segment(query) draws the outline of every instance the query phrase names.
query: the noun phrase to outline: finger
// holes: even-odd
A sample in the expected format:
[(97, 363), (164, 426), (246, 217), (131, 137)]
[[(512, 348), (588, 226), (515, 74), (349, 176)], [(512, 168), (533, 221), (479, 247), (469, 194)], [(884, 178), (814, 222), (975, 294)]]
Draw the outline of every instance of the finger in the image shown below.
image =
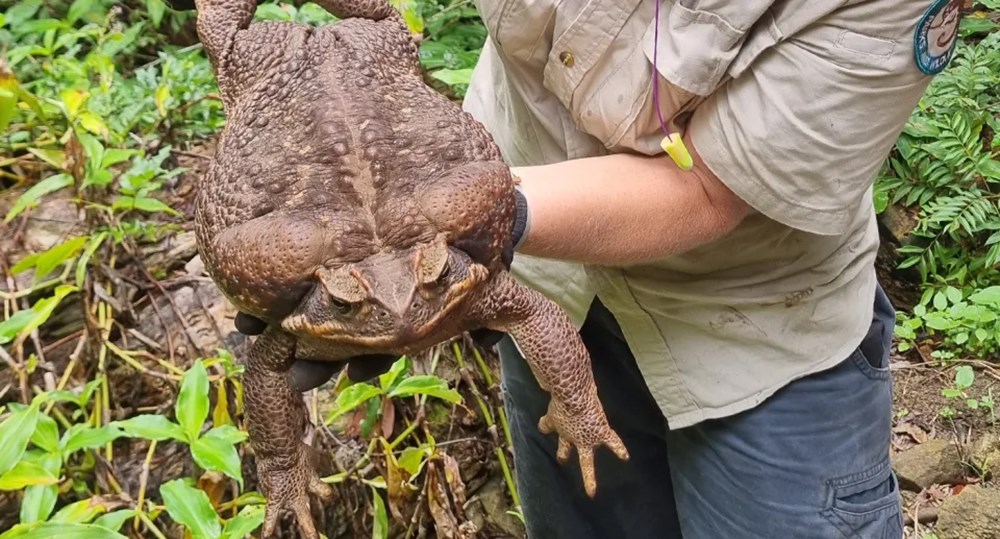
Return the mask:
[(618, 458), (624, 461), (628, 461), (630, 457), (628, 450), (618, 435), (612, 432), (608, 440), (603, 443), (611, 449)]
[(304, 501), (304, 495), (298, 503), (294, 503), (293, 510), (301, 535), (302, 539), (321, 539), (315, 527), (312, 516), (309, 510), (308, 502)]
[(292, 363), (287, 375), (290, 386), (297, 392), (303, 392), (311, 390), (323, 384), (343, 368), (343, 362), (329, 362), (305, 360), (297, 360)]
[(259, 335), (266, 329), (267, 325), (265, 321), (244, 313), (240, 312), (235, 316), (234, 324), (237, 330), (242, 334), (250, 336)]
[(538, 426), (539, 431), (544, 434), (549, 434), (554, 432), (554, 427), (548, 415), (544, 415), (539, 419)]
[(399, 359), (398, 356), (386, 354), (374, 354), (361, 356), (351, 358), (348, 362), (348, 376), (352, 381), (357, 382), (367, 381), (388, 371), (394, 362)]
[(275, 535), (277, 525), (279, 512), (277, 508), (268, 505), (265, 510), (265, 520), (263, 528), (262, 537), (264, 539), (270, 539), (276, 536)]
[(308, 488), (311, 493), (324, 501), (330, 501), (334, 498), (334, 493), (331, 486), (321, 481), (318, 477), (311, 476)]
[(557, 459), (563, 463), (567, 462), (570, 457), (572, 450), (572, 446), (570, 443), (560, 436), (558, 442)]
[(593, 457), (593, 450), (589, 448), (578, 448), (579, 460), (581, 471), (583, 477), (584, 487), (588, 496), (592, 499), (596, 494), (596, 481)]

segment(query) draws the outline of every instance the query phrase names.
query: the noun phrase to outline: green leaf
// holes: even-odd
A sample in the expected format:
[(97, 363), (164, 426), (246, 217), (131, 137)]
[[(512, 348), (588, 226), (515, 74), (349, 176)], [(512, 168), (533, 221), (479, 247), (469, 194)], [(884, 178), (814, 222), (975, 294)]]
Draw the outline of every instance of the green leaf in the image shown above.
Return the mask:
[(89, 449), (101, 447), (125, 435), (118, 427), (113, 424), (105, 425), (99, 428), (95, 428), (89, 425), (83, 424), (75, 424), (68, 429), (63, 437), (63, 451), (66, 456), (82, 449)]
[(65, 152), (61, 150), (36, 148), (28, 148), (28, 151), (56, 169), (63, 170), (66, 164), (66, 159)]
[(0, 491), (11, 491), (20, 490), (32, 485), (53, 485), (58, 483), (58, 478), (55, 477), (39, 465), (33, 462), (22, 460), (15, 464), (15, 466), (0, 476)]
[(409, 366), (409, 361), (407, 356), (403, 356), (394, 362), (389, 371), (386, 372), (379, 376), (379, 385), (383, 391), (388, 391), (397, 380), (402, 373), (408, 370)]
[(924, 317), (924, 323), (929, 328), (941, 331), (946, 331), (955, 328), (960, 324), (957, 321), (953, 320), (942, 313), (937, 312), (931, 313)]
[(114, 511), (101, 516), (94, 521), (93, 524), (113, 531), (119, 530), (126, 521), (134, 517), (137, 511), (130, 509), (122, 509), (120, 510)]
[(4, 322), (0, 323), (0, 344), (4, 344), (14, 339), (15, 335), (26, 335), (48, 320), (55, 308), (64, 297), (71, 292), (78, 289), (70, 285), (59, 285), (52, 296), (39, 300), (32, 308), (19, 312)]
[(75, 280), (76, 286), (83, 288), (88, 264), (94, 253), (101, 245), (108, 236), (108, 232), (103, 231), (98, 234), (91, 237), (89, 242), (82, 254), (78, 259)]
[(33, 266), (35, 269), (34, 278), (36, 282), (49, 275), (54, 269), (79, 253), (88, 240), (88, 236), (80, 236), (68, 240), (54, 246), (42, 253), (27, 257), (11, 269), (11, 273), (18, 274)]
[(955, 388), (943, 388), (941, 391), (942, 396), (949, 398), (956, 398), (961, 397), (962, 394), (961, 391)]
[(221, 526), (217, 515), (204, 491), (187, 485), (183, 479), (175, 479), (160, 486), (160, 493), (167, 511), (173, 520), (186, 526), (192, 533), (196, 539), (214, 539), (219, 537), (221, 533)]
[(933, 300), (933, 306), (938, 310), (945, 310), (948, 306), (948, 302), (946, 297), (944, 293), (940, 291), (935, 293)]
[(383, 500), (378, 491), (373, 487), (371, 487), (373, 499), (373, 505), (374, 517), (372, 535), (372, 539), (387, 539), (389, 531), (387, 511)]
[(56, 422), (52, 418), (47, 415), (42, 414), (38, 419), (35, 432), (32, 435), (30, 441), (47, 452), (52, 453), (58, 452), (58, 428)]
[(1000, 161), (993, 159), (988, 159), (979, 165), (978, 170), (981, 175), (989, 179), (996, 180), (1000, 180)]
[(179, 215), (179, 213), (168, 205), (156, 199), (145, 197), (120, 196), (116, 198), (112, 204), (112, 209), (117, 210), (138, 210), (148, 212), (165, 212), (174, 215)]
[(406, 447), (399, 458), (398, 463), (399, 467), (407, 471), (411, 477), (416, 475), (422, 467), (426, 457), (429, 453), (428, 448), (414, 447)]
[(116, 164), (123, 162), (136, 155), (141, 155), (140, 151), (133, 149), (128, 149), (110, 148), (105, 150), (103, 157), (102, 156), (101, 168), (108, 168)]
[(73, 184), (73, 178), (67, 174), (56, 174), (45, 179), (36, 184), (24, 192), (12, 206), (4, 218), (4, 222), (9, 222), (27, 209), (35, 206), (40, 199), (44, 196)]
[(969, 296), (969, 300), (973, 303), (982, 305), (986, 305), (1000, 307), (1000, 286), (992, 286), (978, 291)]
[(419, 375), (417, 376), (412, 376), (401, 381), (389, 394), (390, 397), (404, 397), (421, 394), (431, 396), (453, 403), (458, 403), (462, 401), (460, 394), (454, 390), (449, 388), (444, 380), (438, 377), (430, 375)]
[(6, 11), (6, 16), (7, 22), (11, 28), (15, 28), (32, 18), (42, 5), (42, 0), (23, 0), (19, 2), (11, 2), (12, 7)]
[(985, 342), (989, 336), (989, 332), (983, 328), (977, 328), (974, 333), (979, 342)]
[(342, 390), (338, 395), (334, 405), (333, 409), (328, 417), (328, 422), (343, 414), (350, 412), (370, 399), (381, 394), (380, 389), (366, 383), (362, 382), (350, 386)]
[(149, 14), (151, 23), (152, 23), (153, 27), (159, 27), (166, 9), (165, 3), (161, 0), (146, 0), (146, 7)]
[(245, 441), (248, 437), (248, 433), (232, 425), (221, 425), (221, 426), (213, 428), (206, 433), (205, 436), (211, 436), (225, 441), (231, 444), (237, 444)]
[(921, 304), (917, 304), (919, 305), (914, 306), (913, 311), (914, 316), (921, 317), (925, 316), (927, 313), (926, 307)]
[(956, 345), (963, 345), (968, 341), (969, 335), (967, 332), (961, 332), (954, 336), (954, 341)]
[(226, 539), (243, 539), (262, 525), (265, 517), (265, 505), (250, 505), (244, 507), (237, 515), (226, 522), (223, 531), (222, 537)]
[(206, 470), (221, 472), (238, 481), (241, 486), (243, 482), (241, 470), (241, 461), (233, 443), (226, 440), (211, 431), (204, 436), (195, 440), (191, 445), (192, 456), (197, 464)]
[(186, 434), (180, 426), (163, 416), (154, 414), (146, 414), (137, 416), (124, 420), (110, 423), (122, 430), (127, 436), (159, 441), (170, 439), (181, 441), (187, 441)]
[(963, 296), (961, 291), (956, 288), (952, 286), (945, 287), (945, 294), (950, 302), (953, 304), (957, 304), (962, 300)]
[(20, 410), (11, 413), (0, 425), (0, 475), (4, 474), (13, 468), (20, 460), (34, 431), (40, 415), (38, 401), (33, 401), (31, 405)]
[(209, 400), (208, 396), (209, 384), (206, 370), (203, 362), (199, 359), (183, 374), (175, 408), (177, 420), (186, 433), (189, 441), (196, 440), (207, 418), (209, 409)]
[(973, 384), (975, 376), (973, 369), (967, 365), (963, 365), (955, 368), (955, 386), (961, 388), (968, 388)]
[(74, 23), (83, 15), (93, 9), (95, 0), (75, 0), (69, 7), (66, 18), (69, 23)]
[(94, 503), (100, 500), (93, 498), (89, 498), (66, 505), (50, 518), (50, 522), (74, 523), (81, 524), (88, 523), (106, 511), (106, 506), (101, 503)]
[[(20, 521), (25, 524), (44, 521), (48, 519), (54, 508), (58, 497), (58, 487), (54, 485), (49, 486), (38, 485), (27, 487), (24, 491), (20, 513)], [(38, 464), (52, 476), (60, 474), (62, 463), (61, 455), (54, 453), (41, 456), (38, 460)]]
[(464, 69), (442, 69), (432, 72), (431, 75), (434, 79), (438, 80), (450, 86), (461, 84), (469, 84), (473, 73), (473, 68), (466, 68)]
[(126, 537), (118, 533), (93, 524), (76, 524), (53, 522), (38, 523), (25, 525), (20, 524), (0, 536), (0, 539), (51, 539), (55, 538), (62, 539), (127, 539)]

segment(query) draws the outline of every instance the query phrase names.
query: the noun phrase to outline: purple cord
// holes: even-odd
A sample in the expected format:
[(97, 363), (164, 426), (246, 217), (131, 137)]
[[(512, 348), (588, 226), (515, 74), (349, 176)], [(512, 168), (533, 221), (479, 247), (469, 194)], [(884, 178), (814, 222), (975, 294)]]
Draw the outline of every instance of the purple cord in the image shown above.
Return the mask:
[(657, 67), (658, 47), (658, 36), (659, 16), (660, 0), (655, 0), (654, 30), (654, 46), (653, 69), (652, 78), (653, 76), (653, 99), (658, 118), (661, 128), (668, 138), (671, 134), (663, 118), (659, 103), (658, 84), (659, 75)]

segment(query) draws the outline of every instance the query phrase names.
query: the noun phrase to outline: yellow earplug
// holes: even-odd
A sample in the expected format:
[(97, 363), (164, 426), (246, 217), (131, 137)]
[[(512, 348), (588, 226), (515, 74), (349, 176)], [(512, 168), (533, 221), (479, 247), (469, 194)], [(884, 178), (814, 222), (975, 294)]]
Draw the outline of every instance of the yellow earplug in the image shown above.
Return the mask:
[(681, 170), (687, 171), (693, 169), (693, 160), (679, 133), (672, 133), (662, 139), (661, 144), (662, 149), (669, 155)]

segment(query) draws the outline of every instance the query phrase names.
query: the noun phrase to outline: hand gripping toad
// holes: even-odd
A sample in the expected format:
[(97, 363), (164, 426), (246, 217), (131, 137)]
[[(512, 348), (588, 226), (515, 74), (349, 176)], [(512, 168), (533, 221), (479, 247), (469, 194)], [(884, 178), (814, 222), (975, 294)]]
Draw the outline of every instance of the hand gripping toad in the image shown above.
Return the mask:
[(248, 352), (244, 377), (247, 421), (263, 493), (268, 497), (264, 536), (274, 534), (280, 510), (291, 510), (304, 537), (318, 537), (310, 512), (309, 494), (328, 500), (333, 493), (310, 466), (303, 440), (308, 419), (300, 395), (291, 388), (286, 375), (293, 359), (333, 361), (374, 354), (412, 354), (468, 331), (485, 328), (508, 333), (517, 341), (539, 383), (552, 397), (538, 427), (544, 433), (558, 433), (558, 457), (565, 463), (575, 446), (588, 495), (597, 492), (592, 452), (605, 444), (622, 460), (629, 454), (607, 421), (596, 391), (588, 354), (565, 312), (538, 292), (517, 284), (508, 272), (515, 207), (514, 181), (489, 133), (467, 113), (423, 83), (416, 46), (399, 13), (385, 0), (325, 0), (317, 2), (342, 21), (318, 28), (296, 23), (252, 21), (256, 0), (197, 0), (199, 34), (213, 66), (228, 119), (216, 153), (200, 186), (196, 209), (197, 241), (209, 274), (238, 309), (269, 323)]

